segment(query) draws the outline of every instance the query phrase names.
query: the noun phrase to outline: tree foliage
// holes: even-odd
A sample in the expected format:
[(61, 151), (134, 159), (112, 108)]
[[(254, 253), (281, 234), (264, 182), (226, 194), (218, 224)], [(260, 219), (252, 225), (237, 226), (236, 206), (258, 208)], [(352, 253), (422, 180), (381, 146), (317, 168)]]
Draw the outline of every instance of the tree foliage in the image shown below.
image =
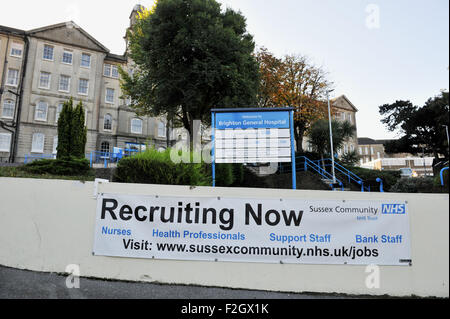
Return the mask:
[(428, 154), (433, 154), (437, 160), (440, 154), (444, 154), (448, 156), (448, 147), (446, 131), (444, 126), (449, 124), (449, 96), (448, 92), (443, 92), (439, 95), (430, 99), (421, 107), (414, 106), (410, 101), (397, 101), (392, 104), (386, 104), (379, 107), (380, 113), (383, 117), (382, 121), (390, 131), (398, 130), (402, 136), (400, 139), (390, 142), (385, 145), (386, 151), (391, 153), (398, 152), (406, 152), (414, 154), (420, 154), (424, 152)]
[(85, 126), (85, 117), (82, 102), (79, 102), (75, 109), (73, 106), (73, 99), (71, 98), (63, 104), (63, 107), (58, 120), (58, 135), (57, 158), (60, 159), (65, 159), (73, 157), (76, 158), (85, 158), (85, 148), (87, 137), (87, 130)]
[(241, 14), (229, 9), (223, 12), (219, 3), (214, 0), (159, 0), (155, 8), (148, 14), (144, 14), (128, 34), (130, 58), (134, 61), (135, 67), (132, 75), (121, 70), (123, 92), (132, 98), (133, 106), (138, 114), (154, 116), (165, 115), (179, 120), (192, 136), (194, 120), (201, 120), (208, 124), (210, 119), (210, 109), (216, 107), (235, 107), (255, 105), (259, 81), (258, 65), (252, 53), (255, 45), (252, 37), (246, 30), (246, 20)]
[(257, 54), (257, 59), (260, 66), (260, 74), (261, 78), (258, 99), (260, 107), (280, 107), (289, 106), (295, 108), (294, 119), (294, 130), (298, 148), (301, 152), (303, 136), (313, 122), (327, 115), (327, 110), (326, 91), (331, 88), (331, 83), (327, 79), (327, 74), (322, 68), (314, 66), (309, 62), (307, 57), (300, 55), (286, 55), (281, 59), (276, 57), (266, 49), (262, 48)]
[[(331, 154), (329, 123), (328, 120), (321, 119), (313, 123), (308, 133), (309, 140), (315, 152), (319, 153), (323, 160), (324, 154)], [(346, 140), (354, 136), (356, 129), (357, 128), (346, 121), (345, 122), (333, 120), (332, 123), (333, 147), (335, 152), (340, 149), (341, 149)]]

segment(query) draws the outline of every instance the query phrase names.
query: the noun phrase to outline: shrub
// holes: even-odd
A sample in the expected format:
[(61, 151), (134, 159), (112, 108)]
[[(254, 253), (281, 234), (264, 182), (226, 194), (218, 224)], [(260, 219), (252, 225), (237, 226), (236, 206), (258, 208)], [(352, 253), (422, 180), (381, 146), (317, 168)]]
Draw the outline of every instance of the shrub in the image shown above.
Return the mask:
[(377, 178), (381, 178), (383, 181), (383, 186), (385, 191), (391, 191), (391, 187), (395, 185), (400, 178), (400, 172), (396, 171), (383, 171), (367, 169), (353, 166), (354, 167), (346, 167), (351, 171), (358, 176), (364, 181), (365, 187), (370, 185), (373, 190), (377, 189), (379, 183), (375, 182)]
[(391, 192), (406, 193), (438, 193), (445, 192), (445, 188), (443, 188), (435, 184), (435, 179), (432, 177), (427, 177), (423, 178), (402, 178), (391, 188)]
[(88, 175), (90, 171), (90, 162), (86, 159), (80, 159), (71, 157), (69, 158), (52, 160), (50, 159), (35, 161), (22, 167), (21, 166), (21, 170), (31, 174), (48, 174), (64, 176), (75, 176), (79, 175), (81, 176)]
[(133, 183), (152, 184), (175, 185), (207, 186), (211, 185), (211, 179), (203, 164), (189, 163), (174, 163), (170, 158), (171, 149), (167, 149), (163, 152), (160, 152), (155, 149), (151, 149), (131, 157), (125, 158), (119, 161), (114, 178), (115, 181), (125, 183)]

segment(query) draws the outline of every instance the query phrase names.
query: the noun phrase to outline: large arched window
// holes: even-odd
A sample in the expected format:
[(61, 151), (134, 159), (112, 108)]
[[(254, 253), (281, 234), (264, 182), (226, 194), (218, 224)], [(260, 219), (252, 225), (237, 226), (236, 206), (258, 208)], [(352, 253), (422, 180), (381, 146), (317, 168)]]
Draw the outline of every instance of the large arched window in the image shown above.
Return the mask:
[(136, 118), (131, 120), (131, 133), (136, 134), (142, 134), (143, 130), (143, 124), (142, 120)]
[(112, 129), (112, 116), (110, 114), (106, 114), (104, 117), (104, 130), (107, 131), (111, 131)]

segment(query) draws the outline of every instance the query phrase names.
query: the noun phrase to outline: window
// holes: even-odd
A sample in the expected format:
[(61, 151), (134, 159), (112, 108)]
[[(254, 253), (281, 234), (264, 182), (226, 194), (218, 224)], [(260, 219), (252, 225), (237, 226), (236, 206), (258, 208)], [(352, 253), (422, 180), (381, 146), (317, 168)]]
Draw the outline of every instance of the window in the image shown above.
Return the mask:
[(359, 147), (359, 154), (362, 155), (363, 155), (362, 147)]
[(22, 57), (23, 51), (23, 44), (15, 42), (13, 42), (11, 46), (11, 50), (10, 55), (14, 57)]
[(8, 75), (6, 84), (12, 86), (16, 86), (18, 85), (19, 75), (19, 70), (15, 69), (8, 69)]
[(0, 152), (10, 152), (11, 137), (11, 133), (0, 133)]
[(109, 64), (104, 64), (104, 76), (110, 77), (111, 75), (111, 65)]
[(59, 118), (60, 114), (64, 105), (64, 103), (59, 103), (56, 110), (55, 118), (55, 122), (57, 125)]
[(371, 155), (374, 155), (374, 148), (372, 147), (370, 148), (371, 152)]
[(138, 134), (142, 134), (142, 120), (138, 119), (132, 119), (131, 122), (131, 133)]
[(70, 79), (72, 79), (68, 76), (62, 75), (60, 76), (59, 87), (59, 91), (65, 92), (69, 92), (70, 90)]
[(57, 152), (58, 140), (58, 136), (54, 136), (53, 141), (53, 150), (52, 154), (55, 154), (56, 156)]
[(106, 114), (104, 117), (104, 130), (109, 131), (113, 130), (112, 129), (112, 116), (110, 114)]
[(118, 67), (115, 65), (112, 66), (111, 76), (114, 78), (118, 78), (119, 76)]
[(12, 119), (14, 117), (15, 109), (15, 102), (11, 100), (5, 100), (3, 104), (2, 117), (4, 118), (8, 118)]
[(45, 102), (41, 101), (37, 103), (35, 111), (35, 120), (40, 121), (45, 121), (47, 120), (47, 116), (48, 104)]
[(106, 91), (106, 97), (105, 99), (107, 103), (112, 103), (113, 105), (114, 101), (114, 98), (115, 90), (110, 88), (107, 88)]
[(44, 149), (45, 135), (41, 133), (34, 133), (32, 139), (32, 147), (31, 152), (36, 153), (43, 153), (44, 151)]
[(73, 56), (73, 52), (66, 50), (64, 50), (62, 58), (62, 63), (66, 64), (70, 64), (70, 65), (72, 64)]
[(91, 60), (91, 56), (90, 54), (82, 53), (81, 62), (81, 67), (90, 68)]
[(101, 150), (100, 148), (101, 153), (109, 153), (110, 151), (110, 143), (108, 142), (102, 142), (101, 145)]
[(43, 58), (45, 60), (53, 61), (54, 49), (54, 47), (49, 45), (44, 45)]
[(365, 147), (365, 154), (368, 155), (369, 155), (369, 148), (367, 147)]
[(351, 113), (347, 113), (348, 118), (348, 122), (351, 124), (353, 124), (352, 118), (352, 114)]
[(89, 80), (85, 79), (80, 79), (79, 82), (79, 86), (78, 93), (84, 95), (88, 95), (88, 92)]
[(159, 122), (158, 125), (158, 137), (166, 137), (166, 127), (165, 123), (161, 122)]
[(119, 77), (118, 66), (109, 64), (104, 64), (104, 76), (110, 77), (117, 78)]
[(39, 88), (44, 89), (50, 89), (51, 74), (47, 72), (41, 72), (40, 75), (39, 84)]

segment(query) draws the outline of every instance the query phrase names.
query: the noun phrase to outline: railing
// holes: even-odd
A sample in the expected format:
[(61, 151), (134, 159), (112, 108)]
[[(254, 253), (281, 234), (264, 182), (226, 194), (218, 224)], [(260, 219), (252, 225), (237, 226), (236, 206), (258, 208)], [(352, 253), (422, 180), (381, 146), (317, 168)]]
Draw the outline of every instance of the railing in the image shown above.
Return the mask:
[(35, 160), (50, 159), (54, 159), (56, 158), (56, 154), (27, 154), (26, 156), (25, 154), (24, 164), (28, 164), (28, 163), (33, 161)]
[[(329, 180), (333, 180), (333, 176), (325, 170), (311, 160), (305, 156), (297, 156), (296, 159), (297, 167), (297, 171), (308, 171), (308, 169), (312, 169), (313, 171), (317, 173), (323, 178)], [(280, 173), (284, 173), (292, 170), (290, 166), (283, 166), (280, 162), (279, 167), (279, 169)], [(339, 179), (335, 178), (336, 180), (336, 185), (337, 183), (343, 192), (344, 190), (344, 184)], [(334, 190), (336, 186), (332, 183), (328, 185), (332, 188), (330, 189)]]
[(445, 186), (444, 178), (443, 173), (444, 175), (444, 171), (449, 170), (449, 167), (444, 167), (440, 172), (440, 174), (441, 186)]
[[(354, 182), (361, 186), (361, 192), (365, 192), (366, 191), (370, 192), (371, 191), (370, 186), (364, 186), (364, 180), (346, 168), (342, 165), (335, 161), (335, 170), (336, 170), (342, 174), (347, 178), (349, 183)], [(328, 158), (327, 159), (319, 160), (313, 162), (317, 162), (317, 165), (321, 166), (321, 162), (326, 167), (332, 166), (331, 160), (332, 159)]]
[(118, 163), (122, 158), (133, 156), (140, 151), (129, 149), (124, 149), (126, 150), (121, 150), (118, 152), (108, 152), (94, 151), (90, 153), (89, 157), (90, 163), (90, 167), (93, 167), (95, 163), (96, 164), (102, 164), (103, 168), (108, 168), (109, 163), (110, 164), (114, 164)]

